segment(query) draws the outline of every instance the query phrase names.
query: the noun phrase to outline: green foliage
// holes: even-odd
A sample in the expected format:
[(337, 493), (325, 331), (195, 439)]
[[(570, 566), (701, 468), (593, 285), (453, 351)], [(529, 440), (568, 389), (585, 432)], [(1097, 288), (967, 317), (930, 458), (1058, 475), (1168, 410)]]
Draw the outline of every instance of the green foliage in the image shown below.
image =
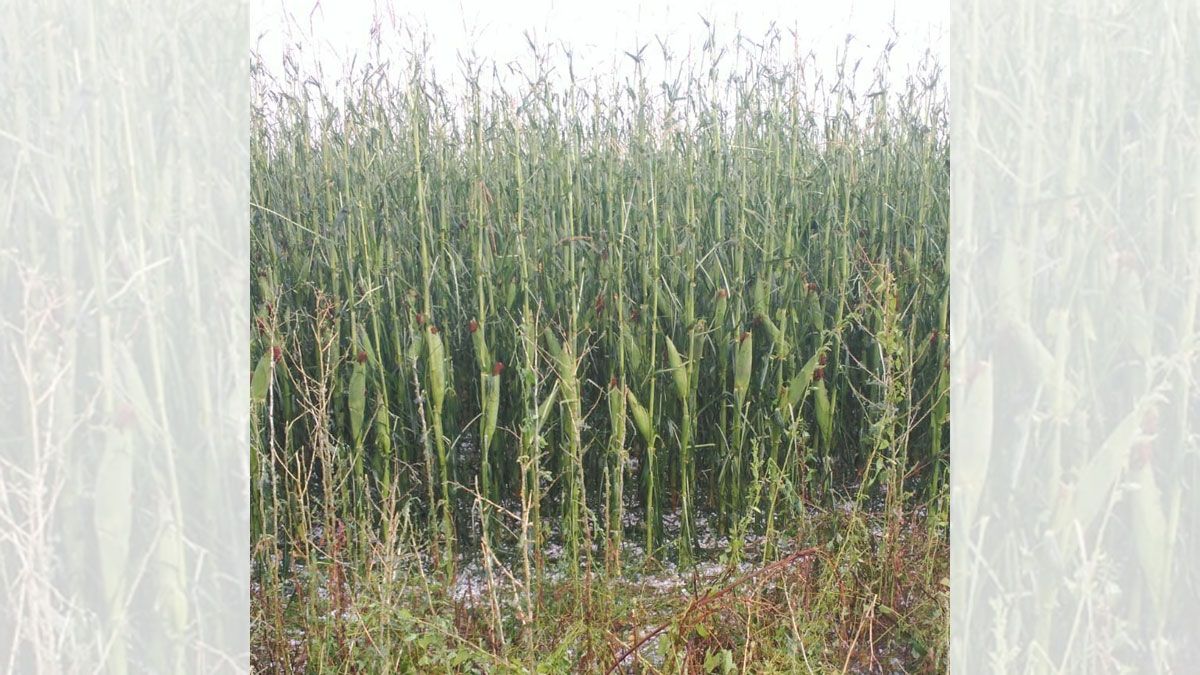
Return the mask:
[[(619, 594), (595, 584), (593, 556), (606, 553), (605, 573), (614, 583), (631, 573), (621, 556), (624, 541), (639, 541), (639, 566), (675, 562), (684, 570), (715, 555), (702, 526), (713, 519), (730, 570), (756, 555), (764, 562), (809, 529), (811, 511), (846, 499), (849, 483), (859, 487), (855, 510), (905, 476), (893, 517), (946, 490), (945, 392), (944, 349), (913, 349), (936, 327), (945, 333), (948, 152), (944, 90), (914, 81), (888, 103), (856, 99), (843, 83), (805, 80), (806, 60), (785, 57), (775, 36), (761, 45), (739, 40), (735, 66), (708, 47), (672, 67), (672, 82), (653, 82), (639, 65), (622, 80), (560, 83), (544, 60), (515, 87), (488, 80), (483, 63), (472, 62), (465, 88), (437, 79), (417, 60), (402, 72), (355, 71), (336, 100), (314, 83), (281, 84), (256, 76), (252, 134), (254, 307), (278, 319), (278, 332), (255, 337), (261, 369), (277, 340), (288, 347), (287, 384), (296, 387), (296, 405), (256, 416), (255, 466), (272, 478), (254, 483), (254, 540), (265, 550), (331, 555), (304, 540), (318, 519), (329, 532), (338, 517), (362, 530), (346, 549), (374, 564), (382, 549), (420, 550), (397, 568), (411, 571), (435, 561), (450, 584), (460, 564), (484, 560), (491, 588), (512, 581), (512, 593), (488, 595), (468, 627), (440, 623), (455, 603), (427, 593), (428, 618), (387, 618), (426, 636), (406, 639), (401, 668), (555, 671), (603, 663), (611, 638), (594, 618)], [(707, 624), (659, 644), (672, 664), (706, 672), (736, 671), (745, 647), (733, 627)], [(569, 601), (547, 615), (545, 588), (552, 568), (568, 571)], [(584, 646), (574, 653), (539, 632), (566, 626)], [(409, 540), (398, 544), (392, 526), (399, 510), (412, 516)], [(251, 399), (263, 401), (269, 378), (255, 371)], [(518, 642), (536, 650), (536, 661), (511, 651)]]

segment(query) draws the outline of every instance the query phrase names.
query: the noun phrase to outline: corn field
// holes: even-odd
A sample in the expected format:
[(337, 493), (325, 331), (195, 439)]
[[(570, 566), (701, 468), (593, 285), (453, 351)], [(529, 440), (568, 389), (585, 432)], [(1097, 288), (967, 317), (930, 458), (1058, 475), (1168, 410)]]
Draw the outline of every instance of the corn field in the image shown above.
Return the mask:
[[(830, 76), (808, 56), (784, 54), (776, 33), (760, 43), (740, 38), (727, 50), (708, 45), (681, 58), (660, 42), (623, 56), (626, 66), (609, 81), (576, 81), (569, 57), (532, 45), (532, 65), (505, 80), (490, 63), (469, 61), (454, 84), (414, 58), (401, 66), (360, 68), (335, 92), (314, 80), (280, 83), (255, 67), (252, 124), (252, 538), (256, 560), (295, 564), (315, 537), (326, 557), (347, 546), (369, 550), (401, 517), (428, 568), (451, 580), (465, 561), (482, 555), (489, 577), (510, 560), (527, 618), (552, 549), (572, 580), (668, 561), (683, 571), (715, 556), (735, 566), (754, 537), (763, 562), (786, 553), (815, 508), (852, 508), (944, 519), (948, 508), (948, 147), (946, 93), (932, 61), (896, 88), (882, 59), (865, 94), (853, 85), (860, 66), (842, 60)], [(648, 76), (651, 61), (668, 74), (665, 83)]]

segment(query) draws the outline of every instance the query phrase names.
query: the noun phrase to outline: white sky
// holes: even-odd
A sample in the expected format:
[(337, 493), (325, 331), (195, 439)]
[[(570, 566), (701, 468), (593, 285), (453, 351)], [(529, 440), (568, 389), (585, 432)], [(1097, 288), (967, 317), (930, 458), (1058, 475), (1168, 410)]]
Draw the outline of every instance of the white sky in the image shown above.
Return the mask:
[(301, 61), (310, 72), (318, 62), (328, 78), (357, 52), (360, 64), (366, 59), (374, 16), (383, 16), (385, 25), (423, 27), (432, 41), (425, 60), (441, 74), (458, 73), (458, 54), (472, 51), (502, 64), (515, 60), (528, 61), (529, 48), (523, 33), (528, 30), (541, 42), (569, 44), (576, 58), (576, 72), (583, 77), (609, 69), (624, 58), (623, 53), (649, 42), (648, 52), (659, 52), (654, 36), (667, 37), (678, 55), (690, 44), (697, 47), (708, 33), (699, 15), (714, 22), (724, 37), (740, 31), (751, 38), (763, 35), (772, 20), (781, 28), (796, 28), (804, 51), (814, 50), (822, 64), (831, 64), (835, 50), (844, 47), (846, 34), (853, 34), (855, 54), (865, 56), (864, 70), (893, 33), (892, 24), (899, 38), (891, 59), (896, 79), (902, 80), (909, 64), (915, 63), (928, 48), (940, 53), (948, 9), (945, 2), (878, 0), (791, 0), (740, 0), (720, 2), (705, 0), (677, 0), (655, 3), (632, 0), (575, 1), (553, 0), (502, 1), (466, 0), (400, 1), (370, 0), (251, 0), (251, 33), (268, 69), (280, 74), (283, 45), (299, 41), (307, 43)]

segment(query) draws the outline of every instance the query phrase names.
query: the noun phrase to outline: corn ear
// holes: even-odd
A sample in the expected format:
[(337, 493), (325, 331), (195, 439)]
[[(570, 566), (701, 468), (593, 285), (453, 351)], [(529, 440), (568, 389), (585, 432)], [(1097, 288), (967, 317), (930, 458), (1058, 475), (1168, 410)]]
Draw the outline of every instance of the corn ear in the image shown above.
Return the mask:
[(615, 386), (609, 388), (607, 395), (611, 425), (613, 446), (617, 449), (623, 447), (627, 420), (627, 412), (626, 397), (622, 388)]
[(125, 577), (132, 526), (132, 438), (128, 432), (115, 429), (107, 433), (104, 449), (96, 466), (94, 490), (96, 497), (92, 514), (98, 545), (98, 561), (103, 594), (108, 603), (119, 604), (125, 585)]
[(826, 448), (831, 448), (833, 428), (832, 430), (833, 414), (832, 407), (824, 380), (820, 380), (817, 384), (816, 389), (815, 407), (817, 418), (818, 426), (821, 436)]
[(373, 424), (375, 435), (375, 442), (381, 452), (385, 455), (390, 454), (392, 448), (391, 439), (391, 428), (390, 417), (387, 409), (381, 405), (376, 411)]
[(688, 397), (688, 373), (681, 356), (673, 342), (669, 336), (665, 336), (667, 348), (670, 369), (676, 390), (680, 400), (686, 401)]
[(538, 419), (540, 423), (548, 418), (556, 400), (559, 389), (558, 383), (555, 383), (539, 407), (538, 412)]
[(253, 374), (251, 384), (251, 403), (260, 404), (265, 401), (271, 377), (271, 368), (272, 350), (268, 349), (260, 358)]
[(748, 389), (751, 377), (753, 357), (753, 334), (747, 332), (736, 348), (734, 372), (734, 390), (739, 410), (742, 408)]
[(476, 330), (471, 334), (480, 371), (486, 373), (491, 369), (493, 363), (486, 343), (485, 334), (485, 328), (483, 322), (478, 322)]
[(443, 406), (445, 394), (446, 380), (444, 344), (439, 333), (431, 329), (425, 333), (427, 349), (430, 387), (430, 392), (434, 408), (440, 411)]
[(484, 376), (486, 398), (485, 402), (484, 419), (482, 434), (482, 447), (485, 449), (489, 448), (497, 426), (499, 402), (500, 398), (500, 374), (485, 374)]
[(812, 382), (813, 374), (819, 363), (821, 351), (819, 349), (805, 364), (802, 368), (785, 386), (779, 397), (778, 407), (781, 412), (786, 414), (788, 408), (794, 408), (802, 403)]
[(370, 339), (367, 332), (363, 326), (356, 321), (354, 325), (354, 339), (359, 349), (365, 351), (368, 357), (368, 361), (372, 362), (376, 362), (376, 355)]
[(189, 601), (186, 591), (189, 580), (187, 574), (188, 566), (184, 552), (184, 544), (181, 537), (178, 524), (172, 523), (166, 526), (158, 537), (158, 542), (154, 551), (154, 565), (158, 570), (156, 585), (159, 595), (156, 601), (159, 615), (165, 622), (168, 630), (180, 635), (186, 628), (189, 612)]
[(781, 336), (781, 330), (771, 317), (764, 312), (759, 312), (756, 316), (761, 322), (764, 327), (767, 331), (773, 343), (779, 343)]
[(262, 270), (258, 277), (258, 286), (263, 299), (270, 301), (274, 296), (274, 284), (272, 278), (273, 273), (269, 270)]
[(511, 278), (505, 285), (504, 299), (505, 307), (511, 309), (515, 301), (517, 293), (517, 285)]
[(653, 430), (648, 412), (638, 401), (632, 390), (627, 387), (625, 389), (626, 398), (629, 406), (629, 411), (632, 415), (636, 427), (643, 438), (647, 443), (651, 443), (653, 439)]
[(413, 362), (418, 362), (422, 351), (427, 348), (426, 343), (418, 337), (410, 343), (406, 356), (408, 361)]
[(1138, 556), (1155, 609), (1161, 614), (1167, 604), (1169, 559), (1170, 547), (1167, 525), (1168, 519), (1163, 507), (1161, 491), (1157, 485), (1153, 470), (1148, 462), (1132, 472), (1140, 488), (1133, 493), (1133, 517), (1138, 526), (1133, 530)]
[(644, 355), (641, 348), (630, 332), (625, 332), (622, 339), (624, 343), (625, 353), (629, 359), (633, 372), (640, 373), (644, 363)]
[(544, 332), (548, 349), (556, 362), (562, 361), (563, 355), (562, 346), (551, 328), (546, 328)]
[[(106, 604), (113, 617), (122, 617), (124, 610), (123, 596), (127, 593), (129, 570), (129, 557), (132, 526), (133, 462), (132, 438), (128, 432), (115, 430), (108, 432), (104, 450), (96, 467), (95, 482), (95, 505), (92, 515), (96, 535), (100, 586)], [(107, 664), (116, 672), (125, 672), (124, 641), (117, 639)]]
[(560, 343), (549, 328), (546, 331), (547, 342), (558, 372), (564, 398), (569, 401), (577, 400), (576, 366), (569, 342)]
[(777, 332), (773, 337), (776, 357), (781, 360), (786, 359), (790, 351), (790, 344), (786, 338), (788, 324), (787, 313), (787, 309), (781, 308), (777, 314), (777, 320), (774, 324), (777, 328)]
[(766, 316), (768, 311), (767, 292), (767, 285), (766, 280), (760, 277), (756, 280), (754, 290), (754, 304), (756, 316)]

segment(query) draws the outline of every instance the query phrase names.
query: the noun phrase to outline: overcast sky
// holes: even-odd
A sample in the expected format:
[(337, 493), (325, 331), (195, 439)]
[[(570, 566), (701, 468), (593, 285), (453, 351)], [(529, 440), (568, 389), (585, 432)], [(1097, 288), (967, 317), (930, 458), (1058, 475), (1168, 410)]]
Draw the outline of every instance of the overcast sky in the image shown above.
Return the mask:
[(432, 40), (425, 59), (440, 73), (458, 73), (458, 53), (472, 51), (501, 63), (527, 57), (529, 49), (523, 32), (530, 31), (540, 42), (569, 44), (575, 55), (577, 73), (600, 72), (647, 42), (655, 49), (654, 36), (668, 37), (673, 46), (700, 45), (707, 31), (699, 15), (714, 22), (726, 37), (739, 30), (750, 37), (762, 35), (772, 21), (781, 28), (796, 29), (805, 51), (813, 50), (823, 64), (831, 62), (835, 50), (844, 46), (846, 34), (854, 34), (854, 53), (871, 58), (896, 31), (899, 37), (890, 62), (898, 78), (929, 48), (938, 53), (948, 20), (946, 3), (884, 0), (823, 0), (736, 0), (732, 1), (682, 0), (655, 3), (632, 0), (573, 1), (559, 0), (492, 1), (480, 0), (435, 0), (431, 2), (388, 2), (384, 0), (251, 0), (251, 33), (268, 69), (280, 73), (283, 45), (301, 40), (307, 44), (301, 60), (307, 70), (319, 62), (327, 77), (341, 70), (341, 65), (357, 52), (362, 63), (371, 40), (372, 17), (383, 16), (385, 25), (423, 26)]

